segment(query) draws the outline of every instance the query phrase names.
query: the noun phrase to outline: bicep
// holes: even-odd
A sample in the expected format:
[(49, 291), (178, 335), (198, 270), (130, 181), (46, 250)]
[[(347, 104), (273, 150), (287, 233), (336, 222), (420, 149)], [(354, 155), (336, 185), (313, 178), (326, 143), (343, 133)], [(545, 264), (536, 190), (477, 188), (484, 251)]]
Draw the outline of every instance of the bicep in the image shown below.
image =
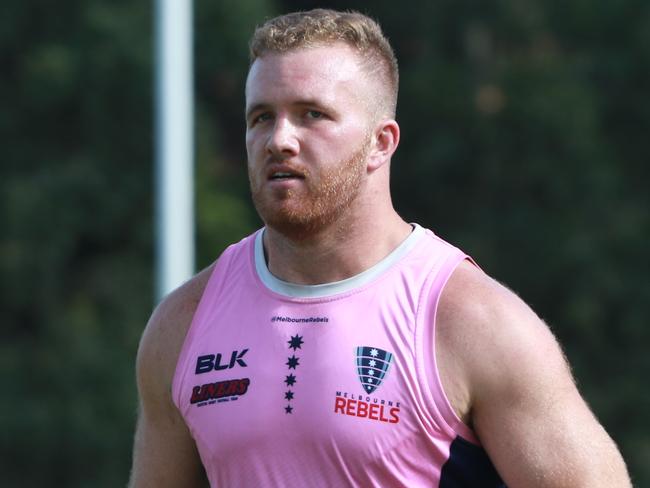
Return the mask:
[(195, 487), (205, 487), (207, 483), (195, 444), (182, 420), (174, 420), (172, 415), (168, 418), (160, 418), (147, 413), (141, 408), (137, 426), (134, 444), (133, 463), (130, 487), (135, 488), (162, 487), (176, 487), (180, 486)]
[(529, 309), (515, 297), (507, 297), (505, 306), (491, 318), (499, 323), (490, 327), (489, 339), (479, 354), (482, 365), (474, 370), (472, 420), (477, 434), (508, 486), (629, 486), (625, 469), (616, 446), (596, 419), (579, 393), (559, 345), (546, 325)]
[(133, 463), (130, 486), (134, 488), (163, 487), (176, 487), (180, 486), (195, 487), (207, 486), (204, 471), (193, 439), (179, 411), (172, 400), (171, 385), (178, 353), (183, 336), (160, 321), (155, 314), (143, 335), (137, 357), (137, 381), (140, 400), (139, 415), (134, 442)]

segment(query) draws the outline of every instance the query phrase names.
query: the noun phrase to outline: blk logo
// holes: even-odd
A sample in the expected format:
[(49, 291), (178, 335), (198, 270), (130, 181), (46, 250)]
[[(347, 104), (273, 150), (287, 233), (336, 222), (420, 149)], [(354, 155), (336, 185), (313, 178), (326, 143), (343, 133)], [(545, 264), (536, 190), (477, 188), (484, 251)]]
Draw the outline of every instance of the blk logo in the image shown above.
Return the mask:
[(237, 365), (243, 367), (247, 367), (246, 363), (243, 359), (244, 355), (249, 351), (245, 349), (240, 352), (236, 350), (231, 353), (229, 361), (222, 363), (222, 353), (204, 355), (197, 358), (195, 373), (196, 375), (210, 372), (214, 370), (217, 371), (231, 369)]

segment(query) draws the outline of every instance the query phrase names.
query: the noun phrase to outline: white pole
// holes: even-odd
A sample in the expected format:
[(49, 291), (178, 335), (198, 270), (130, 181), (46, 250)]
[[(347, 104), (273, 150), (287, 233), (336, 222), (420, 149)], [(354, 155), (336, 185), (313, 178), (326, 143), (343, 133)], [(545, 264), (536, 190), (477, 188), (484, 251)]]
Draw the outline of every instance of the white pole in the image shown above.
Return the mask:
[(156, 299), (158, 300), (192, 276), (194, 268), (193, 126), (193, 73), (192, 50), (192, 0), (156, 0), (156, 157), (157, 161), (156, 188), (156, 212), (157, 228), (156, 261)]

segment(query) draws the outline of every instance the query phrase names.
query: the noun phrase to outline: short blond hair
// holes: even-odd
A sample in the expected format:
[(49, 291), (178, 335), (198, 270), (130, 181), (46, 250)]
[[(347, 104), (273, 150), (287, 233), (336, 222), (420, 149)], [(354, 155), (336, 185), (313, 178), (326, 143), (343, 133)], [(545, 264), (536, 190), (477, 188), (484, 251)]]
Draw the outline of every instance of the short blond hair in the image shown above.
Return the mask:
[(384, 105), (391, 116), (395, 116), (399, 78), (397, 60), (390, 44), (377, 22), (367, 16), (355, 11), (338, 11), (326, 9), (315, 9), (310, 11), (290, 13), (270, 19), (256, 29), (249, 44), (251, 65), (258, 58), (270, 53), (282, 53), (297, 49), (313, 47), (336, 42), (343, 42), (352, 48), (359, 54), (361, 65), (371, 77), (380, 77), (386, 87)]

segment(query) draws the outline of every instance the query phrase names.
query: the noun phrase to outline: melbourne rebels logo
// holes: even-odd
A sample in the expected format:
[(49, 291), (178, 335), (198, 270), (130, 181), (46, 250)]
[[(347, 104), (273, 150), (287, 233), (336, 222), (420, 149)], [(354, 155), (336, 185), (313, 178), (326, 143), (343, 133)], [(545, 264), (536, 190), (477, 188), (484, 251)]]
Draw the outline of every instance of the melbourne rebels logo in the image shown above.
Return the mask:
[(377, 348), (362, 346), (356, 348), (356, 361), (358, 377), (366, 393), (368, 394), (372, 393), (381, 385), (382, 381), (387, 374), (392, 361), (393, 356), (390, 352)]
[(390, 424), (399, 423), (401, 406), (399, 401), (387, 400), (368, 396), (377, 390), (388, 373), (390, 366), (393, 361), (393, 354), (384, 350), (375, 347), (359, 346), (356, 350), (356, 359), (357, 373), (365, 394), (357, 394), (341, 391), (336, 392), (334, 408), (334, 413), (354, 417)]

